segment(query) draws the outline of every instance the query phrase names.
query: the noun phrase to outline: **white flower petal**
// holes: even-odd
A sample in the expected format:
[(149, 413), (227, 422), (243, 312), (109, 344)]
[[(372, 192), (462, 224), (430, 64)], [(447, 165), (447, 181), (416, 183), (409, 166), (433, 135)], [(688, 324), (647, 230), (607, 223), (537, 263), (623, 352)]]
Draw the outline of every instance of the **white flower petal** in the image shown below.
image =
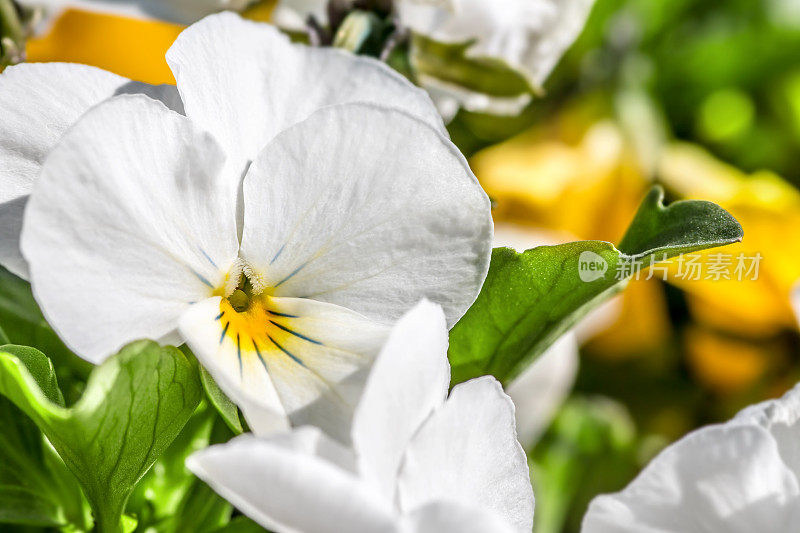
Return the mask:
[(738, 413), (728, 424), (734, 425), (739, 424), (748, 425), (757, 424), (770, 432), (775, 440), (782, 459), (800, 480), (800, 419), (800, 384), (796, 386), (779, 399), (766, 401), (749, 407)]
[(593, 499), (583, 523), (582, 533), (682, 533), (688, 531), (702, 533), (749, 533), (761, 531), (792, 531), (800, 521), (800, 489), (797, 479), (782, 462), (776, 444), (767, 431), (757, 426), (722, 425), (700, 429), (667, 448), (652, 461), (626, 489), (619, 493)]
[(27, 206), (22, 236), (22, 250), (30, 266), (33, 291), (48, 321), (71, 348), (88, 361), (99, 363), (129, 341), (140, 338), (158, 339), (175, 332), (179, 315), (192, 303), (208, 297), (224, 280), (224, 275), (236, 256), (235, 197), (218, 176), (224, 156), (210, 135), (195, 132), (189, 120), (144, 95), (116, 97), (93, 108), (69, 131), (47, 159)]
[(516, 426), (519, 439), (526, 447), (534, 444), (546, 429), (555, 413), (569, 394), (577, 374), (579, 361), (578, 348), (574, 334), (568, 333), (563, 336), (507, 386), (506, 391), (513, 401), (516, 408)]
[(474, 40), (474, 44), (469, 50), (470, 56), (498, 58), (519, 69), (537, 86), (541, 86), (566, 50), (580, 34), (595, 0), (496, 0), (490, 3), (483, 0), (454, 0), (451, 6), (441, 6), (431, 2), (416, 0), (402, 0), (397, 3), (401, 22), (417, 32), (442, 42), (459, 43)]
[(495, 513), (512, 525), (514, 531), (530, 533), (533, 521), (534, 500), (525, 453), (517, 440), (514, 425), (514, 407), (509, 397), (504, 394), (499, 383), (493, 377), (481, 377), (456, 386), (443, 407), (433, 414), (416, 435), (408, 448), (399, 479), (400, 508), (407, 511), (431, 501), (449, 500)]
[(366, 104), (350, 104), (322, 109), (303, 122), (281, 133), (256, 159), (244, 180), (244, 229), (240, 254), (275, 290), (276, 295), (310, 298), (338, 304), (385, 323), (394, 322), (424, 296), (443, 306), (449, 325), (453, 325), (475, 299), (489, 267), (492, 225), (489, 202), (462, 156), (450, 142), (420, 120), (399, 111)]
[(451, 502), (435, 502), (424, 506), (412, 512), (403, 519), (404, 533), (512, 533), (516, 531), (507, 522), (493, 513)]
[(247, 312), (237, 313), (226, 300), (215, 298), (191, 307), (180, 320), (180, 330), (196, 355), (231, 399), (240, 406), (254, 431), (265, 434), (286, 428), (285, 412), (293, 425), (314, 424), (342, 442), (349, 442), (353, 411), (363, 389), (367, 371), (387, 335), (386, 328), (346, 309), (330, 304), (308, 300), (265, 296), (254, 300)]
[(214, 134), (234, 160), (240, 176), (245, 167), (277, 133), (302, 120), (321, 107), (348, 102), (387, 102), (422, 118), (443, 132), (444, 126), (432, 103), (425, 93), (411, 85), (407, 80), (378, 61), (352, 55), (336, 49), (322, 49), (293, 44), (273, 26), (244, 20), (232, 12), (210, 16), (190, 27), (181, 34), (167, 53), (167, 60), (175, 76), (188, 116), (204, 129)]
[[(396, 519), (390, 505), (350, 473), (328, 460), (336, 446), (316, 429), (300, 428), (290, 439), (284, 436), (268, 439), (246, 435), (238, 437), (226, 444), (213, 446), (191, 455), (187, 461), (188, 468), (245, 514), (265, 527), (281, 532), (324, 533), (357, 532), (390, 533), (396, 531)], [(315, 455), (322, 447), (326, 457)], [(343, 450), (335, 454), (340, 456), (344, 454)]]
[(450, 370), (447, 356), (448, 338), (444, 314), (440, 307), (427, 301), (422, 301), (404, 316), (396, 324), (373, 366), (353, 420), (353, 445), (358, 456), (361, 476), (380, 490), (388, 501), (395, 501), (395, 491), (399, 467), (409, 441), (429, 415), (445, 401), (450, 379)]
[(45, 157), (67, 129), (90, 107), (114, 95), (129, 80), (96, 68), (82, 65), (52, 63), (48, 64), (24, 64), (8, 67), (0, 76), (0, 165), (0, 264), (21, 277), (27, 277), (27, 266), (19, 250), (19, 233), (21, 229), (23, 209)]

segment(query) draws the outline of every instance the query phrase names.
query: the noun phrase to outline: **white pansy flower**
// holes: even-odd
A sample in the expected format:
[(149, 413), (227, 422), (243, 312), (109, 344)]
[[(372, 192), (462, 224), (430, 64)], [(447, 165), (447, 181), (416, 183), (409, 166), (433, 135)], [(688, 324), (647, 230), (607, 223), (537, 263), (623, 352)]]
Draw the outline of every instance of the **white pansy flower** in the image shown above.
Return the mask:
[(699, 429), (662, 451), (626, 489), (619, 493), (597, 497), (591, 504), (583, 523), (583, 533), (710, 533), (795, 532), (800, 519), (800, 384), (780, 399), (769, 401), (747, 408), (727, 423)]
[[(65, 65), (22, 66), (0, 77), (1, 107), (14, 109), (14, 124), (0, 136), (10, 148), (3, 157), (32, 172), (22, 175), (21, 199), (41, 167), (25, 210), (22, 244), (35, 296), (49, 322), (73, 351), (97, 364), (131, 340), (147, 337), (177, 344), (185, 340), (226, 393), (241, 406), (253, 429), (266, 431), (292, 423), (315, 423), (339, 438), (345, 433), (367, 369), (385, 337), (386, 328), (424, 295), (442, 304), (451, 326), (475, 299), (488, 267), (492, 226), (488, 200), (461, 155), (443, 134), (441, 121), (423, 93), (379, 63), (339, 51), (313, 49), (292, 44), (274, 29), (225, 14), (209, 17), (183, 33), (166, 56), (178, 81), (181, 105), (171, 108), (143, 94), (121, 95), (99, 103), (81, 117), (47, 154), (52, 137), (36, 138), (34, 126), (54, 120), (62, 133), (75, 110), (70, 105), (93, 86), (83, 75), (105, 76), (98, 71)], [(396, 108), (381, 107), (375, 101), (390, 101)], [(65, 74), (48, 80), (48, 71)]]
[(424, 300), (397, 322), (370, 373), (364, 393), (356, 409), (352, 430), (352, 450), (328, 439), (315, 428), (307, 427), (267, 438), (246, 435), (191, 455), (186, 465), (235, 506), (263, 526), (278, 532), (313, 533), (351, 532), (356, 533), (412, 532), (427, 533), (529, 533), (532, 528), (534, 501), (525, 454), (515, 437), (513, 404), (494, 377), (483, 377), (455, 386), (448, 397), (447, 329), (441, 308)]
[[(468, 51), (469, 56), (498, 59), (522, 73), (533, 87), (541, 87), (563, 54), (578, 36), (583, 28), (595, 0), (394, 0), (394, 7), (400, 23), (419, 34), (440, 42), (455, 44), (473, 42)], [(422, 76), (419, 82), (431, 93), (445, 116), (452, 116), (460, 105), (468, 110), (502, 114), (517, 114), (530, 100), (529, 94), (516, 97), (496, 97), (478, 93), (431, 76)], [(279, 24), (296, 30), (310, 14), (324, 23), (327, 0), (280, 0), (272, 18)]]

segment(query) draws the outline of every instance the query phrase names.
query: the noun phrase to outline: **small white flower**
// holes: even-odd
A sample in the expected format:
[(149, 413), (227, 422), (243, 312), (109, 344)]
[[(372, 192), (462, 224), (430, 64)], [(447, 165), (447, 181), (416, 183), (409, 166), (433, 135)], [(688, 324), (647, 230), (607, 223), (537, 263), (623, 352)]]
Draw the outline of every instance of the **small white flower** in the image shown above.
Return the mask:
[[(456, 44), (475, 41), (468, 50), (469, 56), (499, 59), (522, 73), (533, 87), (541, 87), (566, 50), (579, 35), (594, 4), (593, 0), (394, 0), (395, 10), (401, 24), (417, 33), (440, 42)], [(429, 91), (446, 116), (455, 114), (458, 105), (472, 111), (480, 111), (498, 114), (516, 114), (530, 101), (530, 96), (499, 98), (478, 93), (447, 83), (432, 76), (424, 76), (419, 82)], [(296, 29), (310, 14), (324, 22), (327, 0), (280, 0), (274, 14), (275, 23)]]
[(583, 523), (583, 533), (714, 533), (795, 532), (800, 521), (800, 384), (779, 400), (768, 401), (745, 409), (727, 423), (703, 428), (685, 437), (659, 454), (626, 489), (619, 493), (597, 497), (591, 504)]
[(525, 454), (514, 433), (514, 405), (493, 377), (483, 377), (455, 386), (448, 397), (449, 371), (445, 318), (440, 307), (423, 301), (398, 322), (376, 360), (355, 413), (352, 431), (352, 449), (342, 447), (308, 426), (267, 438), (246, 435), (191, 455), (186, 465), (240, 510), (264, 526), (279, 532), (314, 533), (392, 533), (529, 533), (532, 528), (534, 501)]
[(4, 163), (0, 191), (18, 194), (1, 207), (27, 202), (21, 245), (29, 266), (33, 290), (45, 316), (67, 345), (87, 360), (98, 363), (133, 339), (150, 338), (177, 344), (185, 340), (228, 395), (242, 407), (252, 427), (266, 431), (292, 423), (313, 423), (338, 437), (348, 432), (349, 421), (369, 364), (385, 338), (386, 328), (424, 295), (442, 304), (451, 326), (475, 299), (488, 267), (492, 226), (488, 200), (461, 155), (443, 134), (442, 123), (425, 94), (377, 62), (338, 51), (296, 46), (271, 27), (224, 14), (210, 17), (183, 32), (166, 56), (178, 81), (178, 92), (165, 87), (157, 91), (172, 109), (144, 94), (120, 95), (98, 103), (70, 126), (79, 113), (104, 96), (146, 88), (93, 69), (68, 65), (25, 65), (0, 76), (0, 109), (7, 120), (0, 125), (0, 156)]

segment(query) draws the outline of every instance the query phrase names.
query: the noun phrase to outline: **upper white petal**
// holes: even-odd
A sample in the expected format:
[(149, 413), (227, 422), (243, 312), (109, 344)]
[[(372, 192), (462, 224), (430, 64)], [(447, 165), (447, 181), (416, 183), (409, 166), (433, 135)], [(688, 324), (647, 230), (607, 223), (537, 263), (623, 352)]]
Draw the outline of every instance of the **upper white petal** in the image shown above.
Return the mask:
[(361, 476), (373, 485), (390, 501), (394, 501), (398, 471), (406, 448), (412, 437), (430, 414), (444, 402), (449, 385), (450, 371), (447, 355), (448, 338), (444, 315), (440, 307), (424, 300), (398, 321), (373, 366), (353, 421), (353, 445), (358, 457)]
[(339, 467), (347, 451), (339, 449), (316, 428), (299, 428), (291, 437), (279, 436), (270, 439), (244, 435), (222, 445), (216, 445), (194, 454), (187, 461), (187, 466), (217, 492), (248, 516), (263, 526), (278, 532), (317, 533), (338, 533), (342, 532), (389, 533), (397, 530), (397, 519), (390, 503), (384, 500), (345, 468)]
[(294, 44), (273, 26), (244, 20), (230, 12), (210, 16), (190, 27), (181, 34), (167, 53), (167, 60), (175, 76), (188, 116), (204, 129), (214, 134), (232, 158), (240, 174), (246, 166), (277, 133), (302, 120), (321, 107), (348, 102), (386, 102), (422, 118), (443, 132), (443, 124), (430, 99), (401, 76), (378, 61), (330, 48), (323, 49)]
[(241, 255), (279, 295), (310, 298), (342, 305), (383, 323), (394, 322), (424, 296), (443, 306), (450, 326), (456, 322), (476, 297), (488, 269), (492, 227), (489, 202), (463, 157), (449, 141), (422, 121), (403, 112), (367, 104), (349, 104), (322, 109), (303, 122), (281, 133), (259, 156), (244, 179), (244, 226)]
[(22, 250), (30, 266), (33, 291), (49, 323), (74, 351), (91, 362), (100, 362), (129, 341), (142, 337), (158, 339), (175, 331), (179, 315), (194, 302), (210, 296), (212, 288), (223, 282), (225, 272), (236, 256), (235, 197), (218, 175), (225, 158), (211, 136), (196, 131), (189, 120), (144, 95), (120, 96), (104, 102), (85, 114), (50, 154), (28, 203), (22, 237)]
[(20, 276), (27, 277), (27, 267), (19, 250), (19, 233), (21, 229), (24, 206), (46, 155), (71, 125), (88, 109), (99, 102), (114, 95), (129, 80), (99, 69), (83, 65), (51, 63), (47, 64), (24, 64), (8, 67), (0, 76), (0, 170), (0, 264)]
[(583, 533), (681, 533), (689, 531), (701, 533), (723, 532), (730, 533), (749, 533), (761, 531), (792, 531), (800, 521), (800, 488), (797, 478), (782, 461), (775, 441), (766, 430), (756, 425), (719, 425), (700, 429), (667, 448), (652, 461), (626, 489), (619, 493), (597, 497), (591, 503), (582, 527)]
[(449, 500), (488, 511), (504, 518), (514, 531), (530, 533), (533, 523), (534, 500), (525, 453), (516, 438), (513, 404), (496, 379), (486, 376), (458, 385), (452, 391), (444, 406), (433, 414), (412, 440), (408, 448), (399, 479), (400, 508), (407, 512), (431, 501)]

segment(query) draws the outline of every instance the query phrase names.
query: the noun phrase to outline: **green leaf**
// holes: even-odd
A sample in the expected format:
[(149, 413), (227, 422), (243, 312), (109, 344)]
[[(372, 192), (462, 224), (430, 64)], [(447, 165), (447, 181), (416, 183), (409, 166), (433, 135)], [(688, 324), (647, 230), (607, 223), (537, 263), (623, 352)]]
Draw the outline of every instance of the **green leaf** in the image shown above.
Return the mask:
[(678, 201), (664, 207), (664, 193), (662, 187), (653, 187), (646, 196), (618, 247), (621, 252), (630, 256), (641, 256), (654, 255), (658, 258), (662, 258), (664, 253), (668, 257), (741, 241), (743, 234), (741, 225), (726, 211), (712, 202), (693, 200)]
[(429, 77), (472, 91), (496, 97), (516, 97), (522, 95), (535, 93), (539, 90), (532, 86), (525, 75), (500, 59), (490, 57), (470, 56), (469, 49), (474, 45), (473, 40), (460, 43), (442, 43), (415, 33), (412, 37), (410, 59), (412, 69), (417, 77)]
[(123, 527), (121, 519), (125, 504), (136, 483), (179, 433), (200, 401), (202, 392), (195, 366), (178, 350), (172, 347), (161, 347), (150, 341), (138, 341), (129, 345), (92, 372), (83, 396), (74, 406), (67, 408), (59, 404), (50, 386), (52, 376), (42, 370), (47, 366), (42, 355), (26, 354), (22, 356), (0, 349), (0, 391), (36, 423), (79, 481), (92, 508), (99, 532), (120, 532)]
[[(55, 527), (69, 524), (86, 530), (91, 524), (80, 489), (76, 480), (43, 437), (37, 426), (6, 398), (0, 396), (0, 523), (12, 523)], [(0, 352), (14, 355), (30, 366), (31, 377), (37, 382), (47, 398), (56, 404), (63, 406), (63, 399), (56, 383), (52, 366), (47, 358), (37, 350), (27, 347), (7, 345), (0, 347)]]
[(126, 512), (137, 515), (141, 530), (154, 530), (164, 533), (191, 531), (211, 531), (229, 520), (232, 508), (230, 504), (212, 492), (201, 489), (197, 485), (205, 485), (185, 467), (186, 457), (215, 443), (228, 442), (234, 435), (213, 407), (206, 402), (202, 402), (176, 439), (158, 459), (153, 467), (138, 484), (128, 504)]
[(71, 525), (79, 529), (89, 529), (91, 523), (81, 491), (76, 480), (50, 446), (45, 442), (39, 429), (18, 409), (7, 399), (0, 397), (0, 523), (29, 525), (43, 527), (60, 527)]
[(589, 311), (621, 290), (629, 277), (657, 260), (696, 250), (705, 249), (741, 241), (742, 228), (732, 216), (715, 204), (699, 201), (683, 201), (664, 208), (662, 189), (656, 187), (646, 196), (620, 246), (624, 253), (605, 241), (583, 241), (554, 246), (543, 246), (520, 253), (504, 248), (494, 249), (487, 278), (476, 301), (451, 331), (449, 355), (452, 369), (452, 383), (456, 384), (485, 374), (492, 374), (506, 384)]
[(214, 407), (234, 434), (240, 434), (244, 432), (239, 413), (238, 408), (219, 387), (210, 374), (204, 367), (200, 367), (200, 373), (203, 386), (209, 400)]

